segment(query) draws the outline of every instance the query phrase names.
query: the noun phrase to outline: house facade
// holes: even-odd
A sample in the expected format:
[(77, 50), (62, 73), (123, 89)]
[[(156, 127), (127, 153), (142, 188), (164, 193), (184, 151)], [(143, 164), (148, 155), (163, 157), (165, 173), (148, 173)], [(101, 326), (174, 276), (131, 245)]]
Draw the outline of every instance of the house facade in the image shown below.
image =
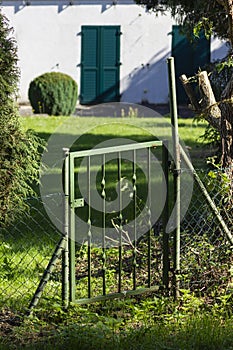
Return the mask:
[(14, 30), (14, 35), (17, 41), (19, 62), (21, 74), (19, 90), (20, 95), (19, 102), (23, 103), (28, 102), (28, 88), (31, 81), (37, 76), (46, 72), (57, 71), (69, 74), (78, 83), (79, 93), (79, 102), (83, 105), (102, 102), (118, 101), (136, 103), (146, 102), (159, 104), (168, 103), (168, 90), (166, 58), (174, 54), (176, 60), (177, 70), (188, 74), (201, 65), (225, 56), (227, 52), (225, 44), (214, 38), (208, 43), (205, 38), (194, 53), (179, 33), (177, 26), (169, 14), (156, 16), (156, 14), (147, 12), (145, 8), (135, 4), (133, 0), (2, 0), (1, 5), (1, 10), (7, 17)]

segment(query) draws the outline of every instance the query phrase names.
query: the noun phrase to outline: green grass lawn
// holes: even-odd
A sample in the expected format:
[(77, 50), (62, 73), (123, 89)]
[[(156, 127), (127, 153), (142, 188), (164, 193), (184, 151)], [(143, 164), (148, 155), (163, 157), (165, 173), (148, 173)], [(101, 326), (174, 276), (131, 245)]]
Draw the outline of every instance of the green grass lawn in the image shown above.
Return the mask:
[[(66, 117), (39, 116), (32, 116), (30, 117), (22, 117), (22, 122), (25, 129), (32, 129), (41, 137), (47, 141), (52, 133), (72, 135), (77, 135), (78, 140), (74, 146), (79, 149), (88, 149), (99, 143), (107, 140), (121, 137), (131, 139), (139, 142), (153, 139), (157, 137), (171, 140), (171, 130), (169, 118), (127, 118), (73, 117), (68, 118)], [(188, 148), (191, 158), (196, 166), (205, 168), (205, 156), (213, 151), (209, 148), (204, 146), (199, 138), (203, 135), (207, 124), (204, 122), (195, 123), (192, 119), (179, 119), (179, 132), (180, 138)]]

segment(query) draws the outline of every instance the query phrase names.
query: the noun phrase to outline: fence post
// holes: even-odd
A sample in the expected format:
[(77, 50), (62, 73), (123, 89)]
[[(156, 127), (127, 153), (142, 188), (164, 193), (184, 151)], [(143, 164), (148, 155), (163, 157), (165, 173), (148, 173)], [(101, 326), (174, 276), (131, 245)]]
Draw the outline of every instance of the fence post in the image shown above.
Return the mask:
[(169, 235), (166, 231), (166, 227), (168, 222), (169, 214), (169, 180), (168, 175), (169, 177), (168, 162), (168, 143), (167, 141), (163, 141), (162, 152), (162, 163), (165, 180), (166, 190), (167, 188), (166, 198), (163, 210), (163, 239), (162, 237), (163, 245), (162, 247), (163, 251), (163, 284), (165, 288), (167, 293), (169, 289), (169, 272), (170, 268), (169, 253)]
[(68, 293), (69, 287), (69, 252), (68, 248), (69, 230), (69, 149), (67, 148), (63, 148), (64, 165), (63, 180), (63, 192), (64, 190), (63, 197), (63, 234), (65, 241), (65, 245), (62, 254), (62, 299), (64, 307), (67, 308), (69, 303)]
[(56, 247), (54, 252), (45, 270), (38, 286), (31, 301), (28, 310), (29, 308), (28, 314), (32, 314), (31, 313), (33, 309), (38, 303), (41, 297), (46, 285), (49, 280), (56, 265), (56, 264), (65, 248), (66, 243), (65, 240), (64, 236), (62, 236), (59, 242)]
[(180, 175), (181, 171), (180, 164), (180, 150), (178, 130), (178, 121), (177, 106), (176, 89), (175, 72), (174, 61), (174, 57), (170, 57), (167, 59), (168, 67), (169, 86), (170, 100), (170, 107), (172, 130), (173, 149), (174, 165), (174, 169), (173, 173), (174, 177), (175, 214), (175, 221), (174, 244), (174, 294), (175, 298), (179, 296), (179, 285), (180, 263)]

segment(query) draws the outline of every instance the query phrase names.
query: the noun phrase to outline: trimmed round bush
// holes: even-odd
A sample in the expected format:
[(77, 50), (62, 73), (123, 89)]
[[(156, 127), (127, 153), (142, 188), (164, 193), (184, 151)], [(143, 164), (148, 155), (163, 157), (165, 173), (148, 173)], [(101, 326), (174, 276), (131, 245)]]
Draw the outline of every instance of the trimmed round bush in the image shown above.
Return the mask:
[(76, 104), (78, 96), (78, 87), (76, 82), (68, 75), (63, 73), (57, 72), (50, 72), (41, 75), (37, 77), (30, 83), (29, 87), (28, 96), (32, 107), (35, 113), (42, 114), (40, 113), (45, 113), (49, 115), (70, 115), (75, 109)]

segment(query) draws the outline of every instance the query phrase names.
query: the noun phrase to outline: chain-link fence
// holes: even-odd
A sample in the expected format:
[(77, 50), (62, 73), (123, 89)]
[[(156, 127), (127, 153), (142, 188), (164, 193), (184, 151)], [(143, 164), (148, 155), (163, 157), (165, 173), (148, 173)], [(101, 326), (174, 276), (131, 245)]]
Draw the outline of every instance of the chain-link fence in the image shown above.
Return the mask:
[[(232, 245), (223, 228), (224, 224), (231, 234), (233, 231), (233, 214), (232, 199), (229, 194), (230, 192), (230, 183), (223, 172), (210, 170), (211, 171), (199, 171), (198, 176), (203, 183), (211, 199), (216, 206), (215, 211), (211, 207), (205, 195), (196, 181), (193, 190), (192, 200), (186, 215), (181, 224), (181, 277), (181, 288), (189, 288), (199, 294), (206, 294), (211, 295), (224, 293), (231, 288), (231, 280), (233, 277), (233, 256)], [(215, 215), (218, 210), (219, 218)]]
[[(18, 309), (27, 308), (32, 298), (49, 261), (62, 234), (55, 228), (46, 212), (41, 198), (31, 198), (27, 200), (28, 210), (15, 222), (0, 231), (0, 307), (12, 307)], [(60, 297), (61, 293), (61, 266), (59, 263), (43, 294), (43, 299), (53, 300)], [(46, 199), (46, 203), (50, 201), (54, 203), (58, 206), (62, 206), (62, 197), (59, 193)]]
[[(10, 307), (20, 310), (28, 307), (39, 283), (61, 237), (61, 233), (53, 225), (45, 209), (41, 198), (30, 198), (28, 201), (29, 209), (14, 223), (0, 231), (0, 290), (1, 300), (0, 307)], [(232, 247), (225, 233), (219, 220), (209, 204), (199, 185), (195, 183), (191, 202), (188, 210), (181, 224), (181, 239), (180, 264), (181, 268), (179, 272), (180, 288), (188, 288), (200, 295), (214, 295), (224, 293), (230, 290), (232, 285), (233, 263)], [(229, 184), (222, 173), (211, 171), (201, 171), (199, 175), (225, 224), (232, 233), (233, 229), (233, 221), (232, 198), (228, 198)], [(56, 260), (54, 269), (44, 290), (39, 305), (61, 302), (62, 288), (62, 258)], [(162, 234), (157, 235), (161, 228), (158, 222), (155, 229), (155, 239), (150, 242), (155, 245), (155, 250), (151, 257), (153, 261), (151, 267), (157, 276), (162, 276), (161, 268), (163, 259), (162, 252)], [(62, 194), (55, 194), (45, 199), (48, 206), (48, 198), (54, 206), (62, 207)], [(85, 255), (85, 249), (80, 249), (76, 260), (83, 263)], [(77, 278), (86, 278), (86, 268), (81, 264), (82, 275)], [(171, 257), (173, 252), (173, 233), (170, 237)], [(140, 258), (136, 261), (140, 272)], [(127, 257), (126, 266), (132, 259)], [(142, 267), (141, 272), (145, 277), (145, 272)], [(170, 275), (172, 280), (172, 261)], [(138, 243), (143, 245), (143, 239)], [(124, 278), (131, 275), (127, 273)], [(62, 221), (62, 217), (56, 219)]]

